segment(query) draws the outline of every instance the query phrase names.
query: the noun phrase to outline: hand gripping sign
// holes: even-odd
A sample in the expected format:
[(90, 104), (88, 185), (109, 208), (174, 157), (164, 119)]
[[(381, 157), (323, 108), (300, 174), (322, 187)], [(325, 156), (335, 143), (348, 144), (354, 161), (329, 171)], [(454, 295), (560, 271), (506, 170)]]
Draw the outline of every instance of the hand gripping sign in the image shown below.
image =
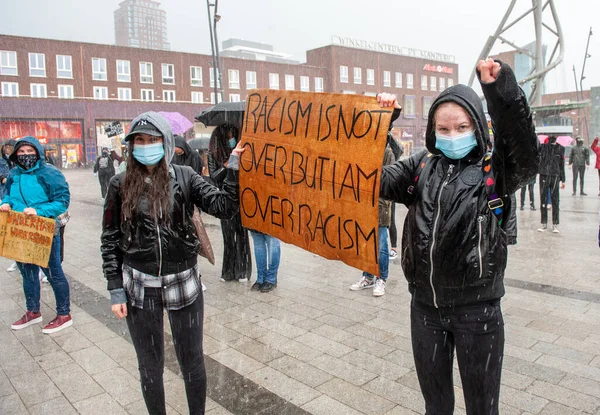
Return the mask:
[(240, 161), (240, 207), (243, 226), (263, 232), (329, 259), (340, 260), (351, 266), (378, 275), (378, 200), (383, 156), (392, 109), (380, 107), (375, 98), (362, 96), (258, 89), (248, 95), (242, 130), (242, 142), (245, 149)]
[(49, 260), (56, 220), (34, 215), (26, 215), (23, 213), (12, 211), (7, 212), (0, 212), (0, 256), (12, 259), (19, 262), (35, 264), (47, 268)]

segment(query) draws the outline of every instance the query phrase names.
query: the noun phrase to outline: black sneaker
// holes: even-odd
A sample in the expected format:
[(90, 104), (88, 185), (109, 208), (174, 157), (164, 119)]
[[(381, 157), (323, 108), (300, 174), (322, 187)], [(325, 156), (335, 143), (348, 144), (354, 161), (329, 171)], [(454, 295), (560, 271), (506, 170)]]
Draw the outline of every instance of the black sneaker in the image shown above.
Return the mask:
[(262, 283), (256, 282), (251, 286), (251, 291), (260, 291), (263, 285)]
[(524, 206), (522, 204), (520, 207), (520, 210), (524, 210)]
[(260, 292), (264, 293), (272, 291), (277, 285), (277, 283), (271, 284), (273, 283), (266, 282), (265, 284), (264, 282), (260, 288)]
[(587, 196), (587, 194), (583, 192), (580, 192), (580, 195), (583, 196)]

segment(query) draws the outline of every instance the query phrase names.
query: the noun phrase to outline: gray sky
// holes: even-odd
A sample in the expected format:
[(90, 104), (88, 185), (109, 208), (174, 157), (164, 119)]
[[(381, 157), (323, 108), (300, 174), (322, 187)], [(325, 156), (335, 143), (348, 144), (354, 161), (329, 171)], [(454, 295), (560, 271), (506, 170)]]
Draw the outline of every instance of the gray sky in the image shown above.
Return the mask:
[[(496, 29), (509, 4), (509, 0), (486, 1), (478, 0), (371, 0), (367, 1), (345, 0), (220, 0), (219, 7), (220, 20), (218, 31), (220, 41), (233, 37), (273, 44), (276, 51), (292, 53), (294, 59), (304, 62), (306, 50), (329, 44), (333, 35), (344, 36), (455, 55), (459, 68), (459, 80), (466, 84), (472, 67), (486, 40)], [(113, 11), (118, 8), (119, 0), (0, 0), (0, 33), (6, 34), (110, 44), (114, 43)], [(600, 0), (555, 0), (565, 40), (565, 62), (547, 76), (547, 92), (574, 90), (573, 64), (579, 79), (589, 29), (600, 14)], [(206, 0), (162, 0), (162, 8), (167, 11), (169, 40), (173, 50), (210, 54), (210, 48)], [(584, 89), (600, 85), (600, 24), (591, 39), (589, 52), (592, 56), (586, 63)], [(519, 45), (524, 45), (534, 40), (532, 15), (505, 34), (507, 39)], [(518, 0), (510, 21), (531, 7), (531, 0)], [(544, 38), (550, 53), (556, 38), (545, 29)], [(505, 45), (496, 47), (494, 51), (510, 49)]]

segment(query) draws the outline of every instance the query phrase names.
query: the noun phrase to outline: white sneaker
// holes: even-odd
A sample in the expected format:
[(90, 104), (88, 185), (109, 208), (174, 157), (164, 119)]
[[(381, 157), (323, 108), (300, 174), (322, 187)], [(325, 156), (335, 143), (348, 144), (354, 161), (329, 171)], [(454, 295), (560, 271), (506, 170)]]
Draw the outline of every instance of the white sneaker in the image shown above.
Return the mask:
[(207, 289), (205, 285), (201, 282), (202, 290), (203, 292), (207, 290), (205, 289)]
[(545, 223), (542, 227), (537, 229), (538, 232), (545, 232), (543, 231), (547, 230), (547, 226)]
[(247, 282), (248, 280), (248, 278), (242, 278), (237, 281), (241, 282)]
[(373, 296), (379, 297), (385, 295), (385, 291), (386, 281), (380, 278), (377, 278), (375, 282), (375, 286), (373, 292)]
[(374, 277), (370, 279), (364, 276), (356, 283), (350, 286), (350, 290), (355, 291), (361, 290), (367, 288), (373, 288), (375, 285)]
[(39, 270), (39, 278), (40, 282), (45, 283), (49, 283), (48, 279), (47, 278), (43, 272), (41, 268)]
[(6, 270), (9, 272), (13, 272), (17, 270), (18, 268), (16, 262), (15, 262)]
[(559, 233), (559, 231), (557, 227), (557, 225), (553, 225), (553, 227), (552, 232), (555, 233)]
[(392, 259), (393, 259), (397, 258), (398, 254), (397, 256), (397, 251), (392, 249), (393, 250), (390, 250), (389, 254), (389, 258)]

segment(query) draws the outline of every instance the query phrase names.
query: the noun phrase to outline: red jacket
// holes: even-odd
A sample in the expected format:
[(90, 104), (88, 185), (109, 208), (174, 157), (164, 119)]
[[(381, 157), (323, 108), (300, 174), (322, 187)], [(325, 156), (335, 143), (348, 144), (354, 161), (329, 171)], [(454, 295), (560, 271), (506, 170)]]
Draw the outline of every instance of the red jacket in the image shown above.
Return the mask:
[(593, 150), (596, 155), (596, 163), (595, 167), (596, 169), (600, 169), (600, 147), (598, 144), (599, 139), (596, 137), (593, 142), (591, 146), (592, 152)]

